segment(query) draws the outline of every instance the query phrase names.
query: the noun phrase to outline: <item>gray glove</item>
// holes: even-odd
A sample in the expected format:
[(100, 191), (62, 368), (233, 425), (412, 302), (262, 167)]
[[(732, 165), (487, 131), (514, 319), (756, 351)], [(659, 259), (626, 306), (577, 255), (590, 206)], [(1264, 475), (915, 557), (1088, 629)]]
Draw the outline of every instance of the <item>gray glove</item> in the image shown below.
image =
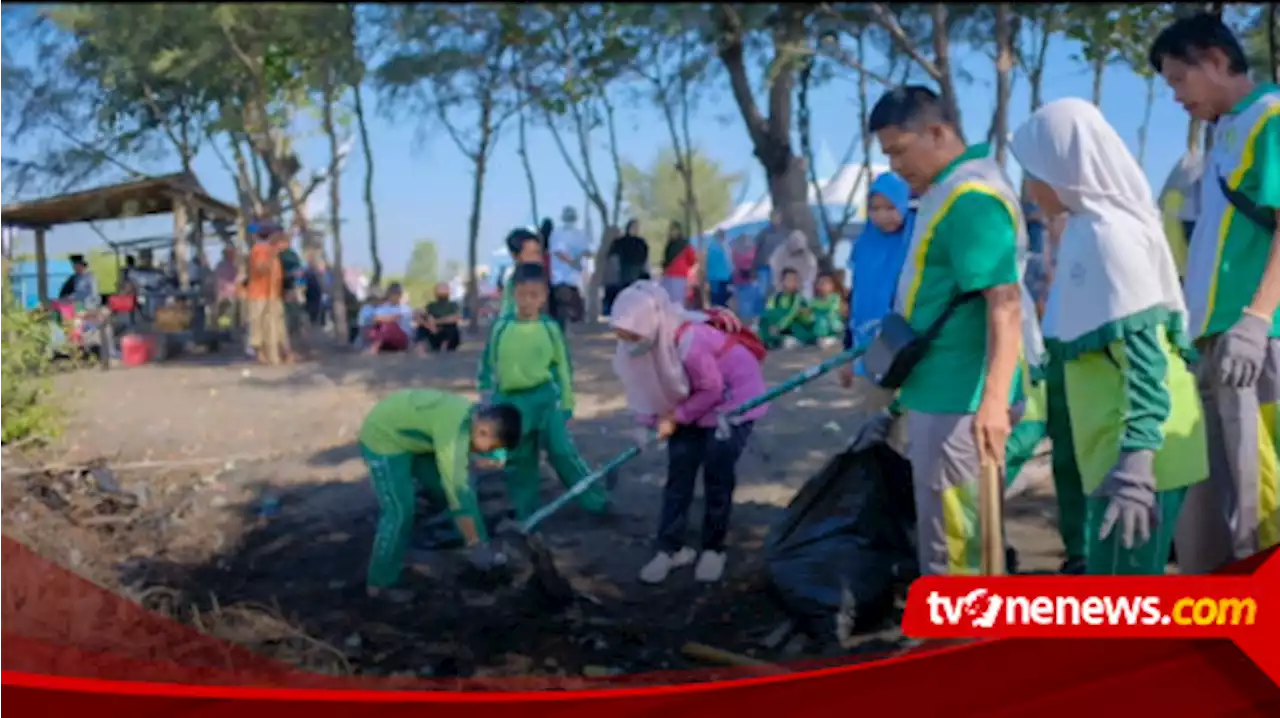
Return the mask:
[(1110, 499), (1104, 514), (1099, 536), (1099, 540), (1105, 540), (1119, 524), (1121, 528), (1121, 540), (1124, 548), (1131, 549), (1148, 541), (1158, 520), (1155, 505), (1156, 480), (1153, 471), (1154, 451), (1123, 452), (1096, 492), (1098, 496), (1104, 496)]
[(891, 412), (884, 410), (867, 419), (859, 428), (848, 448), (849, 451), (862, 451), (887, 440), (895, 418)]
[(488, 543), (480, 543), (470, 549), (468, 556), (468, 560), (473, 567), (482, 572), (487, 572), (506, 565), (507, 561), (506, 555), (496, 550)]
[(1237, 321), (1217, 342), (1215, 356), (1220, 382), (1225, 386), (1237, 388), (1247, 388), (1253, 386), (1261, 376), (1266, 357), (1269, 333), (1271, 329), (1270, 323), (1261, 318), (1246, 312)]

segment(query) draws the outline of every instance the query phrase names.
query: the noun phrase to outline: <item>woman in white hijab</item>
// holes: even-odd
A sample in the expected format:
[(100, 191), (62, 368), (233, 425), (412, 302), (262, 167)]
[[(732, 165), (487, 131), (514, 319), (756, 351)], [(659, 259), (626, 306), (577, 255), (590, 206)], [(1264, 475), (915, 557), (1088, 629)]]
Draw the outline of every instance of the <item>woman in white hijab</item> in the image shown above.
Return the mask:
[(1205, 479), (1208, 471), (1203, 421), (1193, 378), (1184, 361), (1186, 309), (1161, 218), (1145, 176), (1118, 135), (1092, 103), (1070, 97), (1047, 104), (1014, 134), (1011, 149), (1027, 177), (1029, 194), (1048, 214), (1069, 213), (1059, 244), (1057, 270), (1046, 306), (1043, 331), (1052, 364), (1059, 363), (1074, 454), (1087, 502), (1085, 554), (1088, 574), (1163, 574), (1177, 521), (1188, 487)]

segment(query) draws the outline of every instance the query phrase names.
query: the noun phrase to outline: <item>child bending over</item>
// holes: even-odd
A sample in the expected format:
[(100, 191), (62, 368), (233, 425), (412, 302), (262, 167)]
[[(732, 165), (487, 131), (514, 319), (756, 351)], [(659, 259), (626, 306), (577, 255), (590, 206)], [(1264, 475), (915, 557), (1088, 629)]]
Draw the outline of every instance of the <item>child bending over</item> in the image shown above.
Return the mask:
[(418, 490), (424, 491), (429, 503), (441, 510), (448, 510), (470, 553), (469, 559), (476, 568), (486, 571), (504, 562), (504, 557), (490, 547), (483, 519), (468, 473), (468, 459), (483, 467), (501, 467), (507, 451), (517, 444), (522, 431), (519, 410), (509, 405), (474, 406), (466, 397), (435, 390), (407, 389), (394, 392), (376, 404), (366, 417), (358, 434), (360, 446), (380, 508), (380, 513), (367, 574), (367, 590), (371, 596), (385, 596), (399, 602), (413, 597), (409, 592), (391, 590), (400, 578), (411, 534)]
[[(767, 410), (763, 405), (745, 415), (725, 439), (716, 436), (717, 416), (766, 391), (761, 366), (755, 355), (733, 337), (683, 311), (656, 282), (641, 281), (618, 294), (610, 320), (618, 342), (613, 366), (623, 383), (629, 407), (638, 414), (642, 422), (656, 426), (657, 436), (668, 441), (668, 468), (655, 555), (639, 572), (640, 581), (657, 584), (665, 580), (671, 570), (697, 561), (694, 578), (704, 583), (721, 579), (726, 563), (725, 547), (736, 482), (736, 464), (744, 450), (754, 424)], [(705, 501), (700, 554), (685, 544), (685, 533), (699, 468), (702, 472)]]

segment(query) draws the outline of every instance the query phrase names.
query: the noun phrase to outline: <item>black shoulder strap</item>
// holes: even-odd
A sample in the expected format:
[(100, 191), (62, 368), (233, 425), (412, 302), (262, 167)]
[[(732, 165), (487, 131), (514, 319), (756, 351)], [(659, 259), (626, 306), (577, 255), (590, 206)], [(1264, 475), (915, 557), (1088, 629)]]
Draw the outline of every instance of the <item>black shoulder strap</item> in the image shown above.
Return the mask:
[(1275, 213), (1258, 205), (1240, 191), (1231, 188), (1225, 178), (1219, 175), (1217, 179), (1221, 191), (1238, 212), (1244, 215), (1255, 224), (1271, 233), (1276, 231), (1277, 225)]
[(933, 341), (941, 331), (946, 322), (959, 307), (983, 295), (981, 289), (963, 293), (952, 298), (941, 314), (926, 330), (923, 336), (929, 342)]

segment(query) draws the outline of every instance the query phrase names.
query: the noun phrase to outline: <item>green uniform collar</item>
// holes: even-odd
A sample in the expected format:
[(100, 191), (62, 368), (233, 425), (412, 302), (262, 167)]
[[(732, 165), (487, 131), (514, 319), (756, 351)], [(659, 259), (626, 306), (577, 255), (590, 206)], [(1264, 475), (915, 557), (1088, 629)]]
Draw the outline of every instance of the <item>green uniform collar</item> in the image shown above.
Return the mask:
[(942, 182), (955, 171), (958, 166), (965, 162), (976, 159), (981, 159), (987, 157), (990, 153), (989, 145), (985, 142), (968, 147), (957, 157), (935, 176), (930, 185), (936, 185)]
[(1270, 83), (1258, 83), (1255, 88), (1233, 106), (1226, 114), (1238, 114), (1244, 111), (1266, 94), (1280, 90), (1280, 86)]

